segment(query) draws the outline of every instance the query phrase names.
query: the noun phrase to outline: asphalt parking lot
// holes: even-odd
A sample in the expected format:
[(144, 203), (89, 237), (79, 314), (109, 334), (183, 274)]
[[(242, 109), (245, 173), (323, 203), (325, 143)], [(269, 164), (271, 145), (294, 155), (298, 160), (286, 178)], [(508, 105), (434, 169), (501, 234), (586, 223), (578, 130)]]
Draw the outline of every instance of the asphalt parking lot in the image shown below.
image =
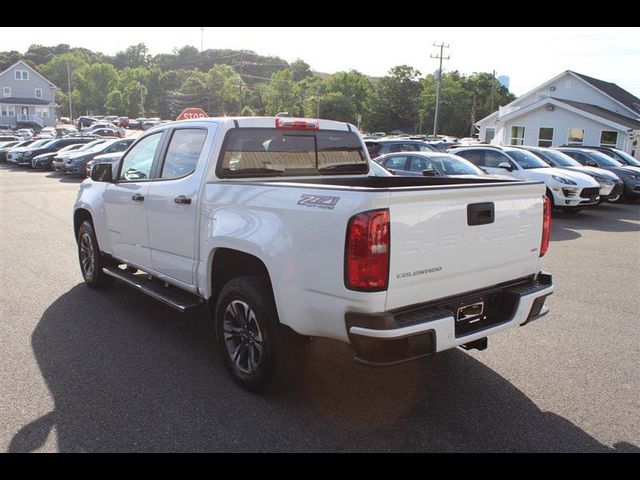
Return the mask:
[(354, 364), (348, 347), (329, 341), (315, 341), (303, 384), (294, 392), (269, 396), (250, 396), (232, 383), (216, 355), (212, 330), (205, 312), (183, 317), (141, 294), (119, 285), (104, 291), (92, 291), (82, 284), (72, 232), (72, 207), (79, 181), (50, 173), (0, 165), (0, 343), (3, 358), (0, 369), (0, 451), (84, 452), (121, 451), (466, 451), (640, 452), (640, 202), (605, 206), (573, 215), (558, 214), (554, 217), (552, 243), (543, 267), (553, 273), (557, 292), (550, 299), (551, 314), (533, 324), (491, 337), (487, 352), (450, 351), (422, 361), (385, 369), (373, 369)]

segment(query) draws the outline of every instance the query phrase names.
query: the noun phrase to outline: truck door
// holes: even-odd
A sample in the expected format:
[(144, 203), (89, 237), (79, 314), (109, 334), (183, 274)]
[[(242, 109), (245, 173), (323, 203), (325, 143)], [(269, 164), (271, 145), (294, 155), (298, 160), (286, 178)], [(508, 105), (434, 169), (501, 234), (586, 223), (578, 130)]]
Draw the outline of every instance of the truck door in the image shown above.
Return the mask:
[(114, 256), (143, 268), (151, 265), (146, 207), (148, 190), (152, 176), (152, 170), (162, 137), (164, 132), (159, 132), (148, 136), (138, 142), (122, 159), (122, 164), (115, 182), (107, 185), (104, 195), (104, 207), (108, 230), (109, 242)]
[(197, 219), (198, 203), (206, 160), (201, 153), (208, 133), (206, 128), (188, 127), (178, 127), (171, 131), (156, 168), (154, 181), (150, 184), (146, 203), (152, 267), (156, 272), (161, 273), (187, 285), (195, 285), (195, 271), (197, 263)]

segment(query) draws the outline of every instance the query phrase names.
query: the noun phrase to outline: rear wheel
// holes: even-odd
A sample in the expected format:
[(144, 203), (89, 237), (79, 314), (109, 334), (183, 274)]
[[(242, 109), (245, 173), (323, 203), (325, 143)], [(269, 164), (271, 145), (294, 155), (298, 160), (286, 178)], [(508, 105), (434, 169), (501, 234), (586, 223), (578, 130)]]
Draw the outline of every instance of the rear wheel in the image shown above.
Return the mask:
[(81, 225), (78, 231), (78, 252), (81, 270), (86, 284), (91, 288), (101, 288), (112, 284), (114, 279), (104, 273), (102, 269), (108, 262), (100, 251), (93, 227), (91, 221), (84, 221)]
[(303, 367), (307, 349), (305, 339), (288, 328), (279, 323), (274, 300), (267, 281), (261, 276), (247, 276), (234, 279), (224, 286), (219, 296), (215, 311), (215, 319), (217, 340), (224, 364), (234, 381), (247, 390), (254, 392), (262, 391), (268, 388), (281, 388), (295, 383)]

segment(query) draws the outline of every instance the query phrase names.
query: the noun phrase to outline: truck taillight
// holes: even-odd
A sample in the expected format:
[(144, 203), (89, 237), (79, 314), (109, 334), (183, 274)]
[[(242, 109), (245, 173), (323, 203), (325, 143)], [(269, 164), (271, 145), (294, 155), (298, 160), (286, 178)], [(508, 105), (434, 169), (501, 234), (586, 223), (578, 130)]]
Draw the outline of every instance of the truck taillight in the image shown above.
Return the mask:
[(550, 199), (546, 195), (542, 198), (544, 199), (543, 210), (542, 238), (540, 250), (540, 257), (544, 256), (548, 250), (550, 241), (551, 229), (551, 225), (552, 207)]
[(390, 245), (390, 225), (388, 208), (361, 213), (352, 217), (348, 222), (345, 255), (345, 281), (347, 289), (370, 292), (386, 290), (388, 285)]
[(295, 118), (276, 118), (276, 129), (301, 130), (319, 130), (319, 122), (316, 120), (305, 119)]

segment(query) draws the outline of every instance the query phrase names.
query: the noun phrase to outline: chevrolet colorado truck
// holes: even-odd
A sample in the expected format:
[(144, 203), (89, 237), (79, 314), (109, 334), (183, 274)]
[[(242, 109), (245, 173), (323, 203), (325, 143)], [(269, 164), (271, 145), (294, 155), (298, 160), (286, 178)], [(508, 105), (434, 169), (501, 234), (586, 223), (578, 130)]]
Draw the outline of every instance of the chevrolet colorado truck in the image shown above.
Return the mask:
[(544, 300), (553, 292), (552, 277), (540, 270), (540, 260), (549, 246), (551, 211), (543, 183), (481, 177), (473, 178), (370, 176), (368, 150), (353, 124), (311, 119), (252, 117), (195, 119), (163, 125), (146, 131), (125, 153), (114, 169), (111, 164), (94, 164), (90, 177), (81, 184), (73, 214), (81, 272), (88, 287), (99, 288), (118, 280), (181, 312), (208, 305), (223, 363), (235, 381), (250, 392), (291, 382), (299, 372), (312, 338), (323, 337), (349, 343), (358, 361), (377, 366), (396, 364), (457, 347), (484, 350), (489, 336), (506, 329), (527, 324), (549, 312)]

